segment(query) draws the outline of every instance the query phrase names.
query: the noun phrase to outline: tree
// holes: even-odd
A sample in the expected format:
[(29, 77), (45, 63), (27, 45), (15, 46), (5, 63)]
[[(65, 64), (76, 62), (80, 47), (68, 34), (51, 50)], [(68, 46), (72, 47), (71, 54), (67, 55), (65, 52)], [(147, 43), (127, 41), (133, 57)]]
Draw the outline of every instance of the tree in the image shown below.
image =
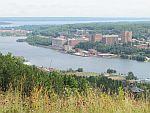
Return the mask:
[(134, 76), (133, 72), (128, 72), (128, 76), (126, 76), (126, 79), (129, 80), (137, 80), (137, 78), (138, 77)]
[(107, 73), (116, 73), (118, 71), (111, 69), (107, 69)]
[(83, 68), (78, 68), (77, 71), (79, 72), (83, 72)]

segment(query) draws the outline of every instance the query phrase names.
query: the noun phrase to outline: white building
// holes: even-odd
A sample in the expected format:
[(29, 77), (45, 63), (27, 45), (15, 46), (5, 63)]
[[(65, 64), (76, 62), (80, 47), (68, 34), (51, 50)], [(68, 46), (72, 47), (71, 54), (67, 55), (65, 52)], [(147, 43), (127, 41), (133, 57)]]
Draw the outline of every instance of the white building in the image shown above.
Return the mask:
[(59, 38), (52, 38), (52, 47), (56, 48), (57, 49), (62, 49), (64, 45), (67, 41), (66, 39), (58, 37)]

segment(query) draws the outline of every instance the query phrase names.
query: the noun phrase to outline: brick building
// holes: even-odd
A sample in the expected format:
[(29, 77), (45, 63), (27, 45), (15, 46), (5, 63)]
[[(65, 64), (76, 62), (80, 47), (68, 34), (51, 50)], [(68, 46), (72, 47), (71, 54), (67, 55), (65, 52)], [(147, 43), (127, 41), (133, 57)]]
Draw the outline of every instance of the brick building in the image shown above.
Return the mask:
[(91, 35), (90, 40), (90, 41), (94, 42), (98, 42), (102, 41), (103, 35), (101, 34), (94, 34), (96, 35)]
[(81, 42), (88, 42), (90, 40), (87, 38), (80, 38), (78, 39), (69, 39), (68, 41), (68, 45), (74, 47)]
[(132, 42), (132, 32), (128, 31), (126, 31), (122, 33), (121, 36), (121, 42), (124, 43)]
[(105, 44), (109, 45), (118, 44), (119, 42), (118, 38), (120, 37), (117, 35), (103, 35), (102, 42)]

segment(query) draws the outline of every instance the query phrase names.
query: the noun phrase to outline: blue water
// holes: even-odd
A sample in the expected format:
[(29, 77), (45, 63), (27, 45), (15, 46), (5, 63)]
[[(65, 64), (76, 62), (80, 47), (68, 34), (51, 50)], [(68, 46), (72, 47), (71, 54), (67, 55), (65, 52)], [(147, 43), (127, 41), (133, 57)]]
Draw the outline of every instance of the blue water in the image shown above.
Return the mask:
[(66, 70), (70, 68), (76, 69), (80, 67), (84, 69), (84, 71), (91, 72), (99, 72), (97, 73), (103, 72), (107, 72), (105, 71), (109, 68), (117, 70), (118, 73), (121, 73), (126, 74), (131, 71), (139, 78), (150, 78), (150, 62), (141, 62), (125, 59), (114, 58), (110, 59), (106, 58), (86, 57), (83, 57), (66, 54), (61, 53), (54, 50), (38, 47), (33, 46), (29, 45), (26, 43), (19, 43), (15, 41), (20, 38), (22, 37), (0, 37), (0, 51), (4, 54), (10, 52), (14, 55), (19, 56), (23, 56), (27, 59), (33, 64), (38, 66), (51, 67), (63, 70)]
[[(116, 69), (118, 73), (121, 73), (126, 74), (131, 71), (139, 78), (150, 78), (150, 63), (140, 62), (124, 59), (119, 59), (111, 58), (113, 59), (99, 58), (88, 57), (86, 58), (60, 53), (56, 51), (48, 49), (31, 46), (26, 43), (17, 43), (16, 41), (19, 37), (18, 38), (12, 37), (0, 37), (0, 50), (2, 53), (6, 53), (10, 52), (18, 56), (23, 56), (29, 60), (32, 64), (39, 66), (44, 66), (49, 67), (50, 65), (54, 68), (56, 68), (66, 70), (70, 68), (76, 69), (80, 67), (84, 69), (84, 71), (91, 72), (106, 72), (107, 68)], [(8, 22), (12, 24), (6, 25), (0, 25), (0, 27), (12, 27), (26, 25), (52, 25), (57, 24), (55, 25), (62, 24), (70, 24), (81, 23), (102, 22), (129, 22), (146, 21), (150, 21), (150, 19), (148, 18), (79, 18), (81, 17), (75, 18), (58, 18), (54, 17), (56, 18), (0, 18), (1, 23), (2, 22)]]

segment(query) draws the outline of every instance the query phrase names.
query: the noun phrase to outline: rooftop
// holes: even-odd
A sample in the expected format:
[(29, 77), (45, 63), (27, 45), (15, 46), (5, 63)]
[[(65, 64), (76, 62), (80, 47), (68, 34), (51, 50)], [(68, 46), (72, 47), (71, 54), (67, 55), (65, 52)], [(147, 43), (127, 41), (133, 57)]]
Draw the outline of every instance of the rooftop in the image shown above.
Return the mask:
[(66, 40), (66, 39), (58, 37), (59, 38), (51, 38), (54, 40)]
[(139, 88), (135, 86), (136, 87), (132, 87), (131, 90), (133, 93), (139, 93), (144, 91), (144, 90)]
[(120, 36), (118, 35), (103, 35), (103, 37), (107, 38), (105, 37), (110, 38), (114, 37), (115, 38)]

